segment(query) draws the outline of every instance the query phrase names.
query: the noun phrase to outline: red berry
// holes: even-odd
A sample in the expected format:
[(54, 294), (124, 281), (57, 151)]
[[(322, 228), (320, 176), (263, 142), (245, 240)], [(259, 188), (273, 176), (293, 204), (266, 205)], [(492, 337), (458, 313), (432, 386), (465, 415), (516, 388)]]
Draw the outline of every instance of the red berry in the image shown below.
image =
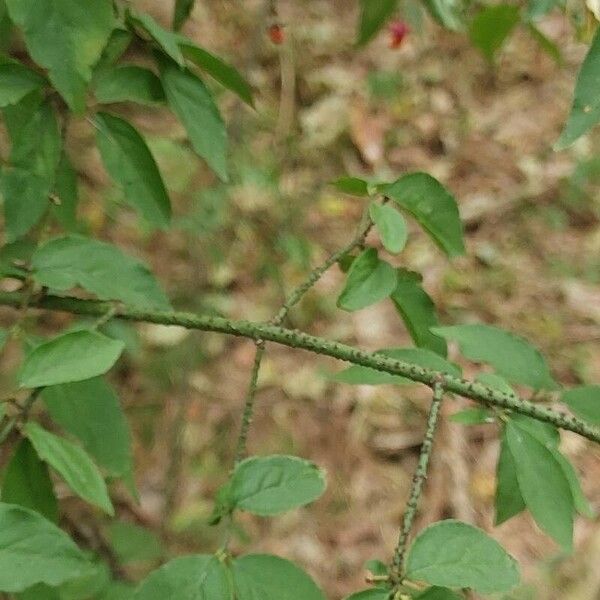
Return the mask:
[(390, 24), (389, 28), (390, 36), (390, 46), (393, 50), (399, 48), (410, 31), (410, 28), (406, 22), (401, 20), (396, 20)]
[(278, 24), (272, 24), (268, 29), (268, 34), (270, 39), (273, 44), (280, 45), (284, 42), (285, 38), (284, 30), (282, 26)]

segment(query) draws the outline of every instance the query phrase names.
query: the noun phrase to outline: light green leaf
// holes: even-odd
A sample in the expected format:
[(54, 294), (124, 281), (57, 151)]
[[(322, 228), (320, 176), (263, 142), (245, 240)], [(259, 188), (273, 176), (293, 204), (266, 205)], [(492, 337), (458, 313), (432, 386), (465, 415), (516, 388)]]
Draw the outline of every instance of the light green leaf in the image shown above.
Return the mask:
[(331, 183), (333, 186), (340, 191), (346, 194), (364, 197), (369, 196), (369, 185), (365, 180), (354, 177), (343, 177)]
[(425, 581), (433, 585), (472, 589), (483, 594), (508, 591), (518, 584), (520, 578), (517, 563), (497, 542), (480, 529), (455, 520), (447, 520), (432, 524), (417, 536), (409, 550), (406, 567), (406, 576), (413, 581)]
[(360, 0), (361, 11), (357, 44), (362, 45), (371, 40), (393, 14), (397, 7), (398, 0)]
[(104, 104), (130, 101), (146, 105), (153, 105), (165, 103), (166, 99), (160, 80), (152, 71), (135, 65), (121, 65), (104, 70), (94, 81), (94, 95), (99, 102)]
[(455, 31), (461, 31), (464, 27), (463, 10), (461, 0), (425, 0), (425, 6), (430, 14), (439, 24), (448, 29)]
[(72, 443), (45, 430), (34, 422), (28, 422), (24, 428), (24, 432), (32, 444), (40, 458), (48, 463), (53, 469), (57, 471), (73, 491), (79, 496), (91, 504), (98, 507), (108, 514), (113, 516), (114, 512), (108, 493), (105, 482), (97, 468), (85, 451)]
[(371, 588), (348, 596), (345, 600), (388, 600), (389, 596), (389, 590), (378, 588)]
[(420, 276), (413, 272), (398, 268), (397, 275), (397, 284), (391, 296), (394, 305), (401, 316), (413, 340), (417, 346), (429, 349), (445, 357), (447, 353), (447, 348), (445, 340), (434, 332), (435, 326), (439, 325), (434, 303), (420, 284)]
[(161, 542), (154, 532), (150, 530), (135, 524), (122, 521), (115, 521), (109, 525), (108, 533), (111, 545), (121, 564), (128, 564), (134, 562), (143, 562), (152, 561), (160, 558), (163, 554), (163, 550)]
[(510, 418), (513, 423), (537, 439), (541, 443), (550, 449), (557, 449), (560, 443), (560, 433), (558, 429), (551, 424), (517, 413), (513, 413)]
[(72, 109), (77, 112), (82, 112), (85, 104), (86, 87), (91, 78), (91, 68), (97, 62), (114, 26), (114, 15), (111, 0), (89, 0), (83, 4), (80, 0), (34, 0), (5, 0), (11, 19), (22, 30), (28, 51), (35, 62), (48, 70), (50, 80)]
[(124, 347), (123, 341), (114, 340), (94, 331), (88, 330), (77, 330), (57, 337), (36, 347), (26, 358), (19, 373), (19, 380), (21, 387), (33, 388), (85, 380), (106, 373), (117, 361)]
[(462, 228), (458, 209), (455, 199), (437, 180), (425, 173), (418, 172), (405, 175), (392, 184), (386, 184), (379, 187), (379, 191), (393, 200), (401, 207), (411, 213), (414, 217), (429, 234), (438, 246), (450, 257), (462, 255), (465, 251)]
[(55, 193), (58, 204), (52, 207), (53, 212), (57, 219), (64, 228), (69, 231), (74, 231), (77, 227), (78, 186), (77, 179), (77, 175), (67, 155), (63, 152), (56, 174), (55, 185)]
[(0, 65), (0, 107), (4, 107), (19, 102), (28, 94), (43, 87), (45, 83), (44, 78), (25, 66), (15, 61), (6, 61)]
[(119, 300), (128, 305), (142, 308), (169, 309), (170, 305), (164, 293), (160, 288), (153, 275), (144, 264), (125, 254), (116, 246), (96, 240), (75, 235), (51, 240), (39, 248), (34, 254), (32, 260), (32, 274), (36, 282), (52, 289), (63, 291), (79, 286), (105, 300)]
[(570, 389), (564, 392), (561, 397), (561, 401), (569, 407), (575, 415), (586, 421), (595, 425), (600, 425), (600, 385), (587, 385)]
[(529, 0), (527, 6), (527, 19), (533, 21), (539, 20), (551, 11), (556, 7), (564, 7), (564, 0)]
[(131, 472), (133, 465), (130, 430), (116, 394), (102, 378), (94, 378), (88, 380), (48, 387), (43, 392), (42, 396), (51, 418), (66, 431), (79, 439), (89, 454), (112, 476), (119, 477)]
[(383, 245), (390, 253), (398, 253), (402, 251), (406, 244), (408, 237), (408, 232), (406, 223), (402, 215), (390, 205), (380, 205), (376, 203), (372, 203), (369, 210), (370, 216), (377, 228)]
[(234, 600), (227, 570), (217, 557), (208, 555), (192, 555), (178, 558), (170, 561), (150, 574), (139, 586), (133, 596), (134, 600)]
[[(94, 557), (91, 569), (89, 573), (82, 577), (68, 581), (61, 585), (58, 590), (50, 588), (47, 589), (58, 592), (60, 600), (91, 600), (99, 600), (101, 592), (106, 588), (111, 579), (111, 574), (110, 567), (105, 563)], [(31, 600), (39, 600), (35, 595)]]
[(569, 483), (573, 499), (575, 510), (580, 514), (588, 518), (594, 518), (596, 514), (583, 492), (577, 472), (571, 462), (562, 454), (557, 449), (553, 449), (553, 455), (563, 470), (563, 472)]
[(253, 94), (250, 85), (237, 69), (204, 49), (192, 43), (186, 37), (180, 41), (180, 47), (186, 59), (202, 69), (226, 88), (238, 95), (244, 102), (251, 106), (254, 106)]
[(481, 372), (476, 376), (476, 380), (486, 386), (499, 391), (503, 393), (511, 395), (515, 395), (515, 392), (505, 379), (494, 373)]
[(169, 224), (171, 216), (171, 205), (165, 186), (155, 161), (143, 138), (131, 124), (116, 116), (101, 111), (94, 119), (98, 128), (97, 143), (106, 169), (114, 181), (120, 185), (128, 202), (138, 209), (148, 223), (157, 227), (165, 227)]
[(487, 59), (492, 61), (496, 52), (500, 49), (511, 32), (519, 21), (519, 7), (515, 5), (503, 4), (498, 4), (483, 8), (476, 16), (472, 22), (469, 31), (471, 40), (474, 45), (479, 48)]
[(169, 56), (181, 67), (185, 67), (185, 60), (179, 46), (179, 35), (163, 28), (148, 14), (144, 13), (135, 13), (131, 10), (128, 14), (128, 20), (145, 31), (161, 48), (165, 53)]
[(526, 385), (536, 389), (555, 389), (556, 385), (545, 360), (538, 350), (522, 338), (498, 328), (492, 326), (480, 324), (467, 324), (458, 326), (436, 327), (431, 330), (448, 340), (456, 341), (465, 357), (476, 362), (484, 362), (490, 364), (502, 376), (512, 383)]
[(455, 423), (465, 425), (477, 425), (494, 423), (495, 421), (494, 415), (488, 410), (484, 408), (470, 408), (455, 413), (450, 416), (449, 420)]
[[(377, 352), (382, 355), (409, 363), (415, 364), (421, 367), (446, 373), (456, 377), (461, 377), (461, 370), (455, 365), (434, 352), (423, 348), (398, 348), (394, 349), (385, 349)], [(334, 375), (334, 379), (339, 382), (357, 385), (374, 385), (383, 384), (414, 385), (414, 381), (398, 376), (382, 372), (363, 366), (354, 365)]]
[(173, 17), (173, 30), (179, 30), (185, 22), (189, 17), (194, 6), (196, 0), (176, 0), (175, 5)]
[(415, 598), (415, 600), (464, 600), (464, 596), (460, 595), (453, 591), (445, 587), (440, 587), (436, 586), (428, 589), (419, 594)]
[(227, 181), (227, 135), (224, 123), (217, 107), (210, 92), (202, 80), (189, 71), (178, 68), (173, 62), (161, 58), (159, 62), (161, 79), (170, 107), (184, 125), (192, 145), (196, 153), (205, 160), (208, 164), (223, 181)]
[(67, 534), (35, 512), (18, 506), (2, 503), (0, 509), (0, 590), (6, 592), (21, 592), (39, 583), (45, 583), (51, 586), (57, 586), (68, 580), (85, 575), (91, 569), (91, 565)]
[(353, 262), (348, 272), (345, 286), (337, 301), (337, 305), (344, 310), (351, 311), (359, 310), (386, 298), (393, 292), (397, 282), (396, 272), (391, 265), (379, 259), (375, 248), (367, 248)]
[(46, 464), (40, 460), (30, 442), (26, 439), (21, 439), (5, 471), (2, 486), (2, 502), (22, 506), (39, 513), (50, 521), (58, 522), (58, 505)]
[(292, 456), (274, 455), (262, 457), (251, 457), (237, 465), (227, 486), (224, 498), (230, 510), (238, 509), (262, 516), (272, 516), (311, 503), (322, 495), (326, 487), (325, 474), (314, 463)]
[(277, 556), (265, 555), (247, 555), (235, 560), (232, 565), (233, 578), (237, 600), (305, 600), (326, 600), (323, 593), (309, 576), (294, 564)]
[(506, 440), (515, 464), (519, 488), (526, 505), (539, 527), (568, 551), (572, 549), (573, 524), (573, 501), (570, 485), (561, 466), (556, 459), (552, 451), (523, 428), (513, 421), (508, 422), (505, 432)]
[(506, 438), (506, 433), (504, 432), (501, 439), (500, 452), (497, 465), (496, 476), (497, 483), (495, 497), (495, 525), (499, 525), (525, 510), (526, 506), (519, 487), (517, 476), (517, 467)]

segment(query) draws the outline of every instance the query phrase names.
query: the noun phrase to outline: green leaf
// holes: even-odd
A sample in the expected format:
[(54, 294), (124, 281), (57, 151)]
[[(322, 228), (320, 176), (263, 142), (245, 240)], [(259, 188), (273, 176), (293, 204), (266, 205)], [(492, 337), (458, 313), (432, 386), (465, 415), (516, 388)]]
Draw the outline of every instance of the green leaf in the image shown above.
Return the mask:
[(68, 580), (85, 575), (92, 566), (67, 534), (35, 512), (18, 506), (2, 503), (0, 509), (0, 590), (6, 592), (21, 592), (39, 583), (45, 583), (51, 586), (57, 586)]
[[(446, 360), (438, 354), (423, 348), (396, 348), (379, 350), (379, 354), (405, 362), (415, 364), (421, 367), (447, 373), (455, 377), (461, 377), (461, 370), (455, 365)], [(356, 385), (374, 385), (383, 384), (414, 385), (414, 381), (398, 376), (378, 371), (368, 367), (354, 365), (334, 375), (334, 381)]]
[(548, 423), (516, 413), (513, 413), (510, 418), (513, 423), (537, 439), (541, 443), (550, 449), (558, 449), (560, 442), (560, 433), (556, 427)]
[(116, 116), (100, 111), (94, 119), (98, 128), (97, 142), (103, 162), (112, 179), (122, 187), (126, 200), (137, 209), (148, 223), (157, 227), (165, 227), (169, 224), (171, 216), (171, 205), (165, 186), (155, 161), (143, 138), (131, 124)]
[(502, 46), (511, 32), (519, 21), (519, 7), (514, 5), (503, 4), (484, 7), (476, 16), (471, 24), (469, 33), (472, 43), (481, 50), (484, 55), (488, 60), (492, 61), (496, 53)]
[(119, 300), (128, 305), (143, 308), (170, 309), (169, 302), (150, 271), (144, 264), (125, 254), (116, 246), (96, 240), (74, 235), (51, 240), (36, 250), (32, 259), (32, 276), (38, 284), (60, 291), (71, 289), (76, 286), (80, 286), (103, 300)]
[(445, 587), (440, 587), (436, 586), (428, 589), (419, 594), (415, 598), (415, 600), (464, 600), (464, 597), (449, 589)]
[(582, 419), (596, 425), (600, 425), (600, 385), (587, 385), (570, 389), (564, 392), (561, 397), (561, 401), (569, 407), (573, 413)]
[(28, 422), (23, 430), (35, 449), (40, 458), (49, 464), (52, 468), (58, 472), (72, 490), (79, 496), (91, 504), (98, 507), (108, 514), (113, 516), (114, 512), (108, 493), (105, 482), (97, 468), (85, 451), (72, 443), (45, 430), (34, 422)]
[(173, 20), (173, 30), (179, 30), (183, 25), (190, 15), (195, 3), (195, 0), (176, 0), (174, 9)]
[(375, 224), (379, 232), (383, 246), (391, 253), (400, 253), (404, 248), (408, 238), (408, 232), (406, 223), (402, 215), (390, 205), (380, 205), (376, 203), (371, 203), (369, 211), (372, 220)]
[(527, 19), (533, 21), (538, 20), (550, 12), (556, 7), (563, 7), (565, 3), (564, 0), (529, 0), (527, 6)]
[(494, 423), (495, 421), (494, 415), (488, 410), (484, 408), (470, 408), (455, 413), (450, 416), (449, 420), (455, 423), (465, 425), (477, 425)]
[(273, 516), (310, 503), (322, 495), (326, 487), (325, 474), (314, 463), (292, 456), (274, 455), (270, 456), (248, 458), (237, 465), (227, 486), (224, 498), (230, 510), (238, 509), (262, 516)]
[(515, 393), (511, 386), (507, 383), (505, 379), (494, 373), (481, 372), (476, 376), (476, 380), (486, 386), (499, 391), (503, 393), (511, 395), (515, 395)]
[(159, 63), (161, 80), (170, 106), (185, 127), (192, 145), (196, 153), (205, 160), (208, 164), (223, 181), (227, 181), (227, 135), (224, 123), (217, 107), (209, 90), (201, 79), (189, 71), (178, 68), (173, 62), (160, 58)]
[(35, 249), (35, 244), (27, 240), (22, 239), (5, 245), (0, 248), (0, 275), (2, 276), (22, 278), (28, 275), (28, 271), (22, 267), (29, 264), (32, 255)]
[(590, 505), (582, 490), (578, 475), (572, 463), (562, 454), (557, 449), (553, 449), (553, 454), (563, 470), (563, 472), (569, 483), (573, 499), (575, 510), (580, 514), (588, 518), (593, 518), (597, 515)]
[(45, 85), (45, 79), (35, 72), (21, 64), (15, 61), (8, 61), (0, 64), (0, 108), (17, 103), (30, 93), (41, 88)]
[(192, 555), (178, 558), (170, 561), (150, 574), (139, 586), (133, 596), (133, 600), (233, 600), (231, 586), (226, 568), (215, 556), (205, 555)]
[(91, 78), (91, 68), (99, 59), (114, 26), (113, 6), (111, 0), (90, 0), (83, 5), (80, 0), (45, 0), (41, 3), (37, 0), (5, 0), (11, 19), (22, 30), (28, 51), (35, 62), (48, 70), (50, 80), (74, 112), (82, 112), (85, 104), (86, 87)]
[[(6, 236), (8, 241), (13, 241), (27, 233), (35, 225), (50, 206), (49, 198), (54, 186), (56, 171), (60, 160), (62, 143), (58, 126), (54, 113), (49, 103), (45, 102), (31, 111), (27, 109), (22, 122), (12, 132), (11, 167), (4, 169), (1, 181), (1, 191), (4, 198), (4, 208), (6, 223)], [(5, 118), (10, 118), (11, 112), (5, 111)]]
[(458, 208), (454, 198), (436, 179), (425, 173), (418, 172), (405, 175), (392, 184), (386, 184), (379, 187), (379, 191), (392, 199), (401, 207), (408, 211), (421, 225), (429, 234), (438, 246), (450, 257), (462, 255), (465, 251), (462, 228)]
[(493, 539), (480, 529), (455, 520), (445, 520), (429, 526), (417, 536), (409, 550), (406, 567), (406, 575), (410, 580), (425, 581), (433, 585), (472, 589), (483, 594), (508, 591), (519, 583), (519, 571), (516, 561)]
[(55, 193), (58, 204), (54, 205), (52, 209), (54, 214), (62, 227), (69, 231), (74, 231), (77, 227), (78, 186), (77, 175), (67, 155), (63, 152), (56, 174), (55, 187)]
[(371, 588), (348, 596), (345, 600), (388, 600), (389, 596), (389, 590), (378, 588)]
[(495, 526), (499, 525), (525, 510), (526, 506), (519, 487), (517, 476), (517, 467), (506, 438), (506, 431), (502, 436), (496, 474), (497, 483), (495, 497)]
[(117, 521), (110, 524), (108, 531), (110, 543), (121, 564), (128, 564), (134, 562), (142, 562), (153, 561), (160, 558), (163, 553), (162, 545), (160, 540), (155, 533), (150, 530), (135, 524), (121, 521)]
[(106, 69), (113, 66), (122, 56), (126, 52), (130, 45), (133, 37), (129, 30), (118, 27), (113, 30), (107, 43), (97, 64), (96, 63), (95, 73), (101, 72)]
[(561, 466), (556, 459), (552, 451), (517, 423), (510, 420), (505, 429), (506, 440), (515, 464), (519, 488), (526, 505), (540, 528), (567, 550), (572, 550), (573, 522), (573, 501), (570, 485)]
[(539, 46), (543, 50), (559, 65), (561, 65), (563, 61), (562, 54), (558, 45), (545, 35), (541, 30), (531, 23), (529, 23), (528, 28), (532, 36)]
[(369, 196), (369, 185), (365, 180), (354, 177), (343, 177), (331, 183), (333, 186), (340, 191), (346, 194), (364, 197)]
[(439, 323), (433, 301), (420, 285), (420, 276), (413, 272), (398, 268), (397, 275), (397, 284), (391, 296), (394, 305), (401, 316), (413, 340), (417, 346), (426, 348), (443, 356), (447, 356), (447, 348), (445, 340), (433, 331)]
[(58, 504), (46, 464), (39, 459), (31, 443), (26, 439), (21, 439), (5, 471), (2, 486), (2, 502), (22, 506), (39, 513), (50, 521), (58, 522)]
[(448, 340), (456, 341), (465, 357), (476, 362), (484, 362), (490, 364), (502, 376), (512, 383), (525, 385), (537, 389), (555, 389), (556, 385), (545, 360), (538, 350), (522, 338), (498, 328), (492, 326), (480, 324), (467, 324), (463, 325), (433, 328), (432, 331)]
[(348, 311), (356, 311), (380, 301), (386, 298), (393, 292), (397, 282), (397, 275), (393, 267), (386, 262), (379, 259), (375, 248), (367, 248), (353, 262), (348, 272), (345, 286), (337, 301), (338, 307)]
[(112, 476), (119, 477), (131, 472), (133, 465), (130, 430), (116, 394), (102, 378), (95, 378), (84, 381), (53, 386), (44, 389), (42, 396), (51, 417), (62, 429), (78, 438), (88, 453)]
[(305, 600), (325, 600), (324, 594), (306, 573), (292, 563), (277, 556), (265, 555), (246, 555), (233, 561), (232, 568), (233, 578), (237, 600)]
[(165, 103), (166, 99), (160, 80), (152, 71), (135, 65), (121, 65), (103, 71), (94, 81), (94, 95), (99, 102), (104, 104), (130, 101), (146, 105), (153, 105)]
[(253, 94), (250, 85), (237, 69), (204, 49), (192, 43), (185, 38), (180, 41), (180, 47), (186, 59), (202, 69), (226, 88), (238, 95), (244, 102), (251, 106), (254, 106)]
[(461, 31), (464, 27), (464, 22), (462, 6), (460, 0), (425, 0), (425, 6), (430, 14), (439, 24), (448, 29), (455, 31)]
[(142, 29), (159, 45), (161, 49), (181, 67), (185, 67), (185, 60), (179, 46), (179, 35), (163, 28), (149, 15), (145, 13), (136, 13), (129, 11), (127, 16), (129, 21)]
[(362, 45), (371, 40), (393, 14), (397, 7), (398, 0), (360, 0), (361, 11), (357, 44)]
[(57, 337), (36, 347), (26, 358), (19, 373), (19, 380), (21, 387), (33, 388), (85, 380), (106, 373), (117, 361), (124, 347), (123, 341), (114, 340), (94, 331), (88, 330), (77, 330)]

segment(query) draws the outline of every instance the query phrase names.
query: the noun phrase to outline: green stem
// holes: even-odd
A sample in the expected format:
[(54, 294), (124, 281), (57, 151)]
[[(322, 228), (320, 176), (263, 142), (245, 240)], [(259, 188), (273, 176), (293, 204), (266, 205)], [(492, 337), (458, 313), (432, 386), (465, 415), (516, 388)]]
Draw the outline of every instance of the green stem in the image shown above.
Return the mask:
[[(507, 394), (479, 383), (459, 378), (414, 364), (398, 360), (376, 353), (365, 352), (348, 345), (273, 325), (181, 312), (157, 311), (120, 307), (115, 310), (115, 318), (131, 321), (181, 326), (185, 328), (226, 334), (258, 340), (270, 341), (293, 348), (298, 348), (395, 375), (399, 375), (416, 382), (420, 382), (432, 388), (441, 381), (445, 390), (486, 405), (512, 410), (563, 429), (572, 431), (600, 444), (600, 430), (574, 417), (528, 402), (515, 395)], [(99, 317), (106, 314), (111, 304), (107, 302), (81, 299), (70, 297), (47, 296), (33, 299), (29, 307)], [(0, 305), (19, 307), (22, 295), (18, 292), (0, 292)]]
[(396, 585), (401, 584), (404, 577), (404, 562), (410, 533), (412, 529), (423, 487), (424, 482), (427, 476), (428, 465), (432, 450), (434, 436), (437, 424), (444, 391), (443, 384), (434, 384), (434, 394), (428, 418), (425, 436), (421, 448), (417, 467), (414, 474), (408, 502), (405, 511), (399, 538), (390, 571), (391, 582)]

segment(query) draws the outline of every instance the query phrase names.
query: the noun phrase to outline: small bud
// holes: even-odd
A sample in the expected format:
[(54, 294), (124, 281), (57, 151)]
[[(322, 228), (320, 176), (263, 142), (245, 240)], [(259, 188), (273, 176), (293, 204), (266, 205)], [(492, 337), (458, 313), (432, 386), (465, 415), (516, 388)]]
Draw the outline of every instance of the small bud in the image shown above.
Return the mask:
[(399, 48), (410, 31), (410, 28), (406, 22), (401, 20), (397, 20), (392, 22), (389, 28), (390, 36), (390, 46), (393, 50)]
[(279, 24), (272, 24), (268, 29), (268, 35), (270, 39), (273, 44), (280, 45), (284, 42), (285, 38), (283, 27)]

